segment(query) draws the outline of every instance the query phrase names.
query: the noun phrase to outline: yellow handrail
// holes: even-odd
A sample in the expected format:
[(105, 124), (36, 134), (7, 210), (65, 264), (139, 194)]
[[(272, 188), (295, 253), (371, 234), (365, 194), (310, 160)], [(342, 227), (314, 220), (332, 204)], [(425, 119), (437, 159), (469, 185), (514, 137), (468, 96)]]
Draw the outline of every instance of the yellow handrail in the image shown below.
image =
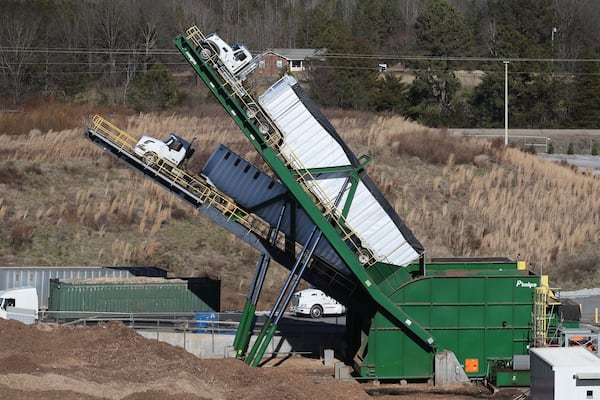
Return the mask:
[[(159, 159), (151, 167), (160, 174), (167, 177), (173, 182), (183, 187), (207, 206), (215, 208), (229, 219), (239, 223), (247, 229), (264, 237), (268, 232), (270, 227), (266, 222), (241, 208), (230, 198), (220, 193), (198, 177), (189, 174), (175, 165), (164, 159)], [(119, 148), (135, 156), (133, 150), (137, 140), (99, 115), (93, 116), (93, 130), (118, 145)]]

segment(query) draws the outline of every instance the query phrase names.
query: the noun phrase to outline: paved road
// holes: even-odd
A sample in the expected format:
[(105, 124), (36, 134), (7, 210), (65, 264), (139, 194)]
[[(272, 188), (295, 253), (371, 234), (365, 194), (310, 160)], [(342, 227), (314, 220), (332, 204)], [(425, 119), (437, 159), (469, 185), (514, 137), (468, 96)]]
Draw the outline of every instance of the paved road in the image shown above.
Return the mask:
[[(536, 137), (547, 136), (589, 135), (593, 136), (600, 135), (600, 129), (508, 129), (508, 136), (510, 137), (521, 136), (519, 137), (528, 136)], [(468, 135), (479, 135), (484, 136), (488, 135), (493, 136), (500, 136), (504, 137), (506, 131), (502, 128), (497, 129), (479, 128), (450, 128), (446, 130), (450, 133), (460, 133)]]
[[(532, 142), (542, 147), (547, 144), (547, 138), (553, 136), (571, 136), (575, 135), (588, 136), (600, 136), (600, 129), (510, 129), (508, 132), (509, 138), (513, 139), (517, 138), (529, 141), (530, 140), (525, 138), (531, 138)], [(592, 168), (595, 174), (600, 174), (600, 156), (582, 155), (552, 154), (547, 154), (539, 152), (538, 156), (557, 161), (565, 161), (575, 166), (582, 168)], [(452, 128), (447, 130), (448, 132), (473, 136), (488, 137), (504, 137), (505, 133), (504, 129), (474, 129)]]
[(557, 161), (565, 161), (572, 165), (582, 168), (593, 168), (596, 174), (600, 173), (600, 156), (582, 155), (576, 155), (554, 154), (537, 154), (541, 157), (552, 160)]

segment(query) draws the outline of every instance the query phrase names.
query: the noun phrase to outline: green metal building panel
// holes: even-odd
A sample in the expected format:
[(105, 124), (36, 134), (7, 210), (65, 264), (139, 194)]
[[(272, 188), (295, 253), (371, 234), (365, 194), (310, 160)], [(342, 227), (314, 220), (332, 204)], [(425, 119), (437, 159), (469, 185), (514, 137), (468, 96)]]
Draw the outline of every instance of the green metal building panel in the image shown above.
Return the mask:
[(95, 282), (86, 281), (62, 282), (58, 280), (51, 280), (49, 295), (49, 311), (113, 312), (142, 313), (177, 313), (204, 311), (219, 311), (220, 281), (213, 279), (208, 279), (196, 282), (181, 280), (165, 280), (150, 282)]
[(392, 379), (396, 378), (413, 379), (427, 379), (433, 375), (433, 353), (416, 342), (407, 331), (397, 327), (381, 314), (377, 314), (374, 318), (373, 323), (368, 336), (367, 353), (362, 363), (360, 372), (362, 376), (367, 376)]

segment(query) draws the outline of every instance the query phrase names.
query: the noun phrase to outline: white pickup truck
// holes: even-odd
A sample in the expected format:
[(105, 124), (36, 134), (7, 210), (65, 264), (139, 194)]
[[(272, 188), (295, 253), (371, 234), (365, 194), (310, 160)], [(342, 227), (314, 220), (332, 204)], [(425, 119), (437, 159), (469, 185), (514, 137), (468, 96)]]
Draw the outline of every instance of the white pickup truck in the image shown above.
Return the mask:
[(306, 289), (295, 293), (294, 294), (290, 310), (296, 314), (310, 316), (313, 318), (320, 318), (324, 315), (340, 315), (346, 312), (346, 307), (334, 299), (318, 289)]

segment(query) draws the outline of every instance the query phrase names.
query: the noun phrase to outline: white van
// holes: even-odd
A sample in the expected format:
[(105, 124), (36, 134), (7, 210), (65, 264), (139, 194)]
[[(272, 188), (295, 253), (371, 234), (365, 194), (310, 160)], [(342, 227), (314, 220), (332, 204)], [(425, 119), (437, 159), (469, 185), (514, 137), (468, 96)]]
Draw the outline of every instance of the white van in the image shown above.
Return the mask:
[(38, 295), (35, 287), (20, 287), (0, 291), (0, 318), (18, 320), (27, 324), (32, 324), (38, 319)]
[(299, 315), (309, 315), (313, 318), (320, 318), (324, 315), (340, 315), (346, 313), (346, 308), (334, 299), (318, 289), (306, 289), (295, 293), (292, 302), (291, 311)]

